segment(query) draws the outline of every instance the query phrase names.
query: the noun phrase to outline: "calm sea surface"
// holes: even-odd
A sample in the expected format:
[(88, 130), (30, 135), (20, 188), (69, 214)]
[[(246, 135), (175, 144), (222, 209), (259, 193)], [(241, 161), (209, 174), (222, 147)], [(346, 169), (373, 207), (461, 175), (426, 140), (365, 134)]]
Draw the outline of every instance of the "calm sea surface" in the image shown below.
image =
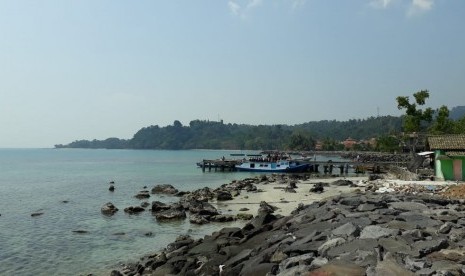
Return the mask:
[[(242, 224), (213, 224), (201, 226), (191, 225), (187, 220), (178, 222), (158, 223), (149, 211), (138, 215), (128, 215), (123, 212), (124, 207), (139, 205), (143, 201), (133, 198), (145, 185), (150, 189), (157, 184), (171, 184), (180, 190), (193, 190), (204, 187), (215, 188), (232, 180), (245, 178), (252, 174), (235, 172), (215, 173), (204, 172), (195, 166), (195, 162), (205, 159), (215, 159), (238, 152), (228, 151), (194, 150), (188, 151), (112, 150), (55, 149), (0, 149), (0, 275), (86, 275), (90, 273), (97, 275), (108, 275), (112, 268), (118, 267), (119, 263), (137, 259), (145, 254), (157, 251), (171, 242), (179, 235), (188, 234), (198, 239), (222, 227)], [(113, 217), (102, 216), (100, 208), (107, 202), (111, 202), (120, 209)], [(174, 202), (179, 199), (175, 197), (152, 195), (148, 202), (155, 200)], [(109, 181), (114, 181), (116, 189), (113, 193), (108, 191)], [(89, 231), (85, 235), (72, 232), (79, 230)], [(30, 217), (35, 212), (42, 212), (42, 216)], [(150, 231), (153, 235), (147, 236)]]

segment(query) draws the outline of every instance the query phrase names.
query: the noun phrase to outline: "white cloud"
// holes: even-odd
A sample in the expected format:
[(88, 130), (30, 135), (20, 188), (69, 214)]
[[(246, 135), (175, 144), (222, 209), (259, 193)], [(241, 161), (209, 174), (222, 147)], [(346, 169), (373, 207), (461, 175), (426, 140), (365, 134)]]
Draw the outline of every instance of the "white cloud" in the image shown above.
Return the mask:
[[(228, 3), (227, 1), (230, 12), (235, 15), (243, 18), (247, 16), (247, 14), (251, 12), (253, 10), (265, 5), (266, 1), (262, 0), (229, 0)], [(280, 0), (278, 1), (284, 2), (292, 8), (293, 10), (301, 7), (305, 4), (307, 0)]]
[(393, 3), (393, 0), (372, 0), (370, 3), (371, 6), (377, 8), (385, 9), (386, 8), (391, 4)]
[(432, 9), (434, 4), (435, 0), (370, 0), (369, 5), (374, 8), (379, 9), (387, 9), (395, 6), (398, 7), (407, 7), (407, 16), (410, 16), (426, 12)]
[(412, 2), (407, 14), (409, 16), (411, 16), (431, 10), (434, 4), (434, 0), (412, 0)]
[(240, 13), (241, 8), (240, 5), (233, 1), (228, 1), (228, 6), (231, 12), (235, 15), (239, 15)]
[(262, 0), (250, 0), (247, 5), (247, 9), (249, 10), (259, 6), (262, 4)]
[(292, 9), (294, 9), (294, 10), (299, 8), (303, 6), (306, 2), (306, 0), (293, 0), (292, 3)]

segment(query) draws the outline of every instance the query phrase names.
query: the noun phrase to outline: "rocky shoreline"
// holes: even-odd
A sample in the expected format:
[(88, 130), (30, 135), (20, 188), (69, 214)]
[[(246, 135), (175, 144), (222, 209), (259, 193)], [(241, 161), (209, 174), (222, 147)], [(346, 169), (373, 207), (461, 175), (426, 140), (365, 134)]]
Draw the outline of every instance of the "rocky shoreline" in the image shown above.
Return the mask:
[[(125, 265), (120, 269), (112, 271), (111, 275), (313, 275), (463, 275), (465, 271), (465, 209), (463, 200), (448, 199), (438, 193), (445, 188), (431, 188), (420, 185), (407, 185), (392, 187), (387, 182), (378, 180), (353, 183), (349, 180), (344, 180), (344, 185), (353, 185), (354, 192), (334, 196), (305, 205), (301, 203), (288, 217), (276, 213), (276, 208), (265, 202), (261, 202), (256, 215), (241, 228), (224, 228), (201, 239), (195, 240), (188, 236), (180, 236), (160, 252), (143, 258), (137, 263)], [(224, 185), (212, 193), (218, 197), (220, 191), (232, 193), (254, 188), (254, 181), (272, 181), (258, 178)], [(202, 205), (200, 209), (189, 207), (191, 213), (206, 219), (217, 216), (199, 211), (205, 209), (212, 211), (211, 206)], [(315, 192), (323, 192), (319, 187), (325, 189), (325, 185), (314, 183)], [(193, 192), (182, 196), (179, 205), (186, 201)], [(292, 189), (292, 180), (287, 178), (289, 189)], [(194, 198), (198, 202), (198, 194)]]

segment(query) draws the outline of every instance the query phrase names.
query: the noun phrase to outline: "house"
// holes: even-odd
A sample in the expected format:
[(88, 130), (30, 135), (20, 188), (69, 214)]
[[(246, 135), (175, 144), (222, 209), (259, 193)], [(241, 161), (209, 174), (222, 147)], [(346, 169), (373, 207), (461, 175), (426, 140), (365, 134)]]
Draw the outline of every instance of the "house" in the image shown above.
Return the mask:
[(453, 134), (449, 135), (431, 135), (427, 137), (427, 143), (430, 150), (435, 152), (434, 153), (435, 175), (437, 180), (465, 180), (465, 134)]
[(354, 148), (354, 145), (358, 144), (356, 140), (349, 137), (350, 138), (348, 138), (344, 141), (341, 143), (343, 144), (345, 149), (348, 150)]

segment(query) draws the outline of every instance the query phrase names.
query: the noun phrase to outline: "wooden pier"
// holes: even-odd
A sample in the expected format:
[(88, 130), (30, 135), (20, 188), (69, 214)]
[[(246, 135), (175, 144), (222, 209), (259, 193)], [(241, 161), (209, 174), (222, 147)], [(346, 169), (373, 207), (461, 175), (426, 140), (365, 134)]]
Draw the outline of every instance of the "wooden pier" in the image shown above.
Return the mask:
[[(308, 173), (320, 173), (332, 175), (336, 174), (343, 175), (350, 173), (362, 174), (367, 172), (376, 173), (381, 173), (387, 170), (388, 167), (394, 165), (407, 165), (399, 162), (368, 162), (346, 161), (331, 161), (297, 160), (293, 160), (302, 164), (309, 164), (309, 168)], [(211, 160), (205, 159), (197, 163), (204, 173), (207, 169), (210, 173), (213, 168), (215, 172), (236, 171), (235, 165), (239, 165), (244, 161), (236, 159), (217, 159)]]

